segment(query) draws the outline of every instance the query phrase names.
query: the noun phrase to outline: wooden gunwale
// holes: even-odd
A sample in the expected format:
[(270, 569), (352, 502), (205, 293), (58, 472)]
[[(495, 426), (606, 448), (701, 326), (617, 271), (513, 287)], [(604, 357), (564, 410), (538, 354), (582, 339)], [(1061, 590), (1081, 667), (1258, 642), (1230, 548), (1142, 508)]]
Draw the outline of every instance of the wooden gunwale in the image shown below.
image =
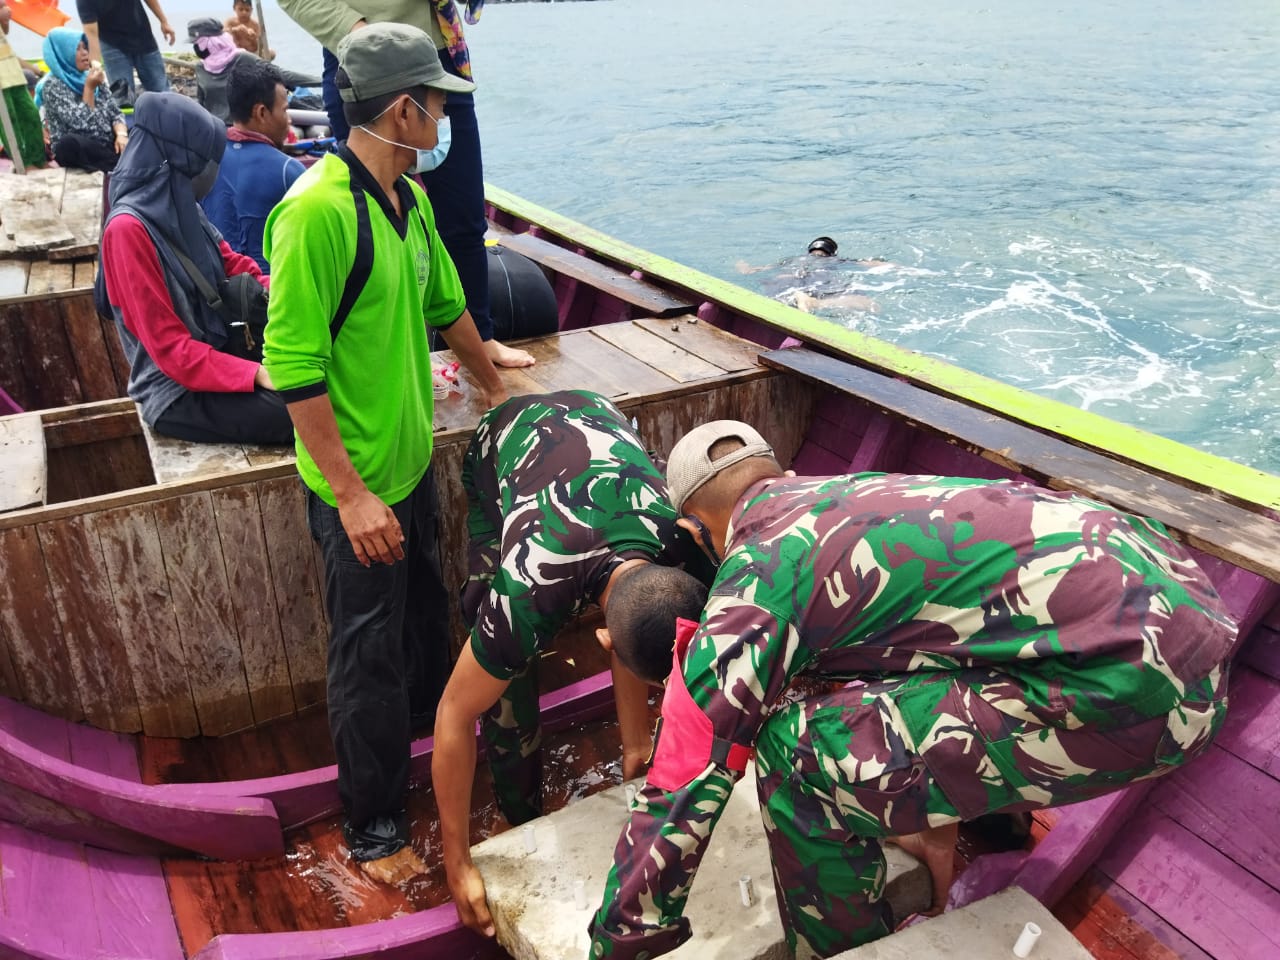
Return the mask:
[(540, 236), (555, 235), (567, 245), (639, 272), (651, 282), (665, 283), (700, 300), (710, 301), (746, 318), (873, 370), (903, 378), (920, 387), (993, 412), (1147, 470), (1159, 472), (1184, 485), (1219, 493), (1254, 511), (1280, 510), (1280, 477), (1200, 451), (1186, 445), (1032, 393), (842, 327), (629, 244), (486, 183), (486, 201), (499, 215), (493, 218), (510, 228), (512, 219), (537, 228)]

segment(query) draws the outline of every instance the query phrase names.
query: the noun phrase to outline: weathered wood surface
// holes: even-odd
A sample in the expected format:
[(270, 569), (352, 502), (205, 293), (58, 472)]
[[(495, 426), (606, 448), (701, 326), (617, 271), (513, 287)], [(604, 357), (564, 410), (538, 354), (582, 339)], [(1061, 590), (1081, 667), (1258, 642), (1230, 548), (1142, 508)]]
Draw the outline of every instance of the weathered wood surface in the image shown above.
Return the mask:
[(1280, 523), (1227, 502), (1208, 492), (1190, 489), (1164, 477), (1144, 471), (975, 408), (806, 349), (777, 351), (762, 355), (762, 363), (853, 395), (874, 408), (885, 410), (1018, 473), (1057, 489), (1072, 489), (1134, 513), (1158, 519), (1189, 545), (1273, 580), (1280, 580), (1280, 554), (1275, 550)]
[(4, 277), (12, 275), (12, 262), (0, 261), (0, 386), (25, 410), (44, 410), (63, 406), (124, 397), (129, 372), (113, 322), (104, 322), (95, 311), (90, 290), (47, 292), (61, 283), (74, 284), (72, 263), (35, 262), (29, 266), (31, 285), (47, 291), (14, 299), (3, 298)]
[[(0, 588), (31, 599), (0, 616), (7, 657), (0, 657), (0, 683), (14, 696), (109, 729), (165, 736), (229, 733), (323, 702), (327, 632), (321, 569), (306, 522), (304, 494), (287, 447), (273, 452), (232, 445), (193, 445), (151, 436), (153, 456), (176, 452), (174, 469), (157, 463), (154, 476), (166, 482), (0, 514), (0, 569), (23, 567)], [(703, 329), (674, 343), (636, 325), (636, 332), (581, 330), (534, 342), (546, 363), (503, 373), (513, 393), (591, 387), (615, 395), (653, 449), (663, 457), (681, 434), (707, 418), (742, 417), (757, 423), (785, 461), (794, 453), (809, 413), (811, 388), (743, 362), (750, 352), (725, 333)], [(130, 400), (48, 411), (45, 432), (69, 491), (83, 481), (97, 494), (98, 484), (138, 470), (127, 445), (142, 443), (142, 429)], [(437, 403), (436, 466), (446, 504), (462, 505), (461, 460), (485, 401), (465, 379), (458, 392)], [(442, 535), (446, 579), (457, 584), (465, 578), (465, 509), (446, 509)], [(650, 365), (630, 351), (664, 350), (659, 366)], [(461, 641), (461, 622), (454, 602), (455, 636)]]
[(0, 512), (44, 503), (47, 484), (47, 462), (42, 421), (37, 414), (25, 414), (0, 418)]
[[(0, 255), (7, 257), (38, 257), (37, 263), (42, 262), (47, 252), (61, 248), (61, 258), (93, 257), (99, 237), (103, 199), (103, 174), (52, 167), (30, 171), (26, 177), (0, 176), (0, 237), (4, 242)], [(68, 273), (66, 285), (55, 289), (70, 289), (71, 277)]]
[(562, 247), (528, 233), (504, 235), (500, 240), (502, 245), (553, 271), (560, 277), (582, 282), (641, 311), (640, 315), (659, 316), (690, 311), (692, 304), (668, 293), (655, 285), (631, 277), (628, 272), (579, 255)]

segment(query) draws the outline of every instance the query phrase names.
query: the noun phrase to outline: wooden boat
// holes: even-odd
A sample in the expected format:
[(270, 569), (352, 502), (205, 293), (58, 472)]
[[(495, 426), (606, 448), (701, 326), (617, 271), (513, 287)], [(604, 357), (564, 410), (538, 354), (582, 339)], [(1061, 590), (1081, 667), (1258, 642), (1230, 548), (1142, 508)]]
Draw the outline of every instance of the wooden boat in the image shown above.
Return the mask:
[[(0, 716), (0, 955), (198, 957), (463, 956), (490, 948), (457, 928), (450, 905), (332, 886), (323, 894), (343, 901), (327, 912), (306, 900), (299, 862), (334, 869), (336, 791), (327, 761), (297, 744), (322, 740), (324, 618), (317, 565), (288, 454), (255, 448), (197, 447), (150, 437), (127, 400), (58, 407), (15, 418), (43, 439), (46, 503), (0, 513), (0, 689)], [(1156, 517), (1196, 550), (1242, 625), (1231, 719), (1211, 755), (1162, 781), (1043, 816), (1034, 850), (982, 865), (990, 883), (1016, 881), (1061, 911), (1097, 956), (1263, 957), (1280, 951), (1280, 861), (1275, 840), (1250, 827), (1276, 821), (1280, 702), (1280, 482), (1271, 477), (849, 332), (626, 245), (491, 188), (491, 221), (502, 243), (538, 261), (555, 280), (562, 333), (527, 344), (539, 365), (505, 374), (513, 391), (589, 387), (616, 398), (658, 454), (702, 420), (729, 416), (754, 422), (799, 472), (875, 470), (1032, 479)], [(447, 503), (462, 502), (457, 467), (481, 406), (466, 389), (438, 407), (437, 465)], [(608, 712), (607, 679), (589, 668), (561, 675), (570, 685), (543, 699), (550, 722)], [(99, 921), (93, 944), (39, 911), (38, 882), (77, 862), (70, 901)], [(447, 577), (460, 581), (464, 511), (454, 508), (444, 538)], [(214, 755), (226, 745), (251, 757), (223, 764), (162, 758)], [(282, 716), (312, 732), (289, 741), (269, 734)], [(415, 793), (420, 830), (432, 827), (426, 788)], [(199, 767), (179, 783), (154, 782), (183, 762)], [(415, 771), (424, 775), (430, 740), (415, 743)]]

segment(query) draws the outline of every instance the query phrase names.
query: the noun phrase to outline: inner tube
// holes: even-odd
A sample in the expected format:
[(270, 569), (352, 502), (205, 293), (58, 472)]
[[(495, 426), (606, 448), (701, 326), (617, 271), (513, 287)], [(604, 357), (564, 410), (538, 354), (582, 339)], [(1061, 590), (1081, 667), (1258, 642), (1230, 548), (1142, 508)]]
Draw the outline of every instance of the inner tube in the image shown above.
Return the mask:
[(323, 126), (327, 128), (329, 124), (329, 115), (323, 110), (314, 110), (298, 109), (290, 107), (287, 111), (291, 124), (298, 127)]
[(488, 279), (490, 298), (490, 311), (496, 340), (506, 340), (542, 336), (557, 331), (559, 324), (557, 303), (553, 288), (543, 271), (535, 262), (512, 250), (497, 245), (487, 247)]

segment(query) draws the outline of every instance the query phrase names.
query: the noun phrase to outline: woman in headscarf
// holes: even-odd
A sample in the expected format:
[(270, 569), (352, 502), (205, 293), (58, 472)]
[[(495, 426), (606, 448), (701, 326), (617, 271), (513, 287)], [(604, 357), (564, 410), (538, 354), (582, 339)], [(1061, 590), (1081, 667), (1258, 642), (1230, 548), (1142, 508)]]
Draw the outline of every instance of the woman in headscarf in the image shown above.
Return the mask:
[(190, 272), (195, 271), (210, 289), (219, 291), (227, 277), (248, 272), (266, 287), (267, 280), (253, 259), (235, 253), (205, 218), (198, 201), (212, 188), (226, 144), (226, 128), (196, 103), (176, 93), (144, 93), (136, 102), (132, 139), (109, 182), (109, 214), (102, 233), (101, 266), (95, 293), (99, 311), (114, 316), (131, 368), (127, 393), (140, 405), (142, 418), (160, 434), (198, 442), (292, 443), (292, 423), (264, 368), (258, 363), (221, 351), (231, 337), (223, 314), (204, 297)]
[(121, 112), (108, 91), (103, 70), (99, 67), (91, 67), (86, 38), (78, 30), (56, 27), (45, 37), (42, 53), (50, 72), (36, 86), (35, 103), (42, 111), (45, 125), (48, 129), (55, 159), (62, 166), (99, 171), (109, 171), (115, 168), (120, 153), (128, 142), (128, 130)]

